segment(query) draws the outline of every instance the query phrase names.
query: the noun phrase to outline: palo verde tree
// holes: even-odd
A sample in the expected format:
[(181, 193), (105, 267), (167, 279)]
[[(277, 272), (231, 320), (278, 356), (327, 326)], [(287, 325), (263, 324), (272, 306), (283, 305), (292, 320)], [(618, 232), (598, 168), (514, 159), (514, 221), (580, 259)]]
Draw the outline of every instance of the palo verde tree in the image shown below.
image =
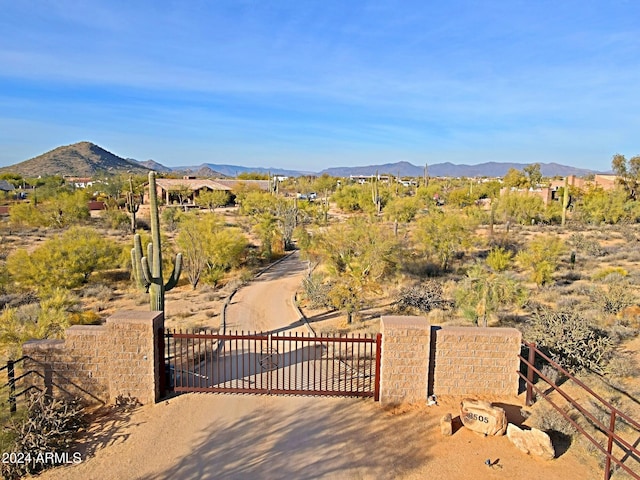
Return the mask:
[(205, 283), (215, 283), (228, 269), (239, 266), (244, 256), (249, 242), (239, 228), (226, 226), (222, 218), (213, 214), (197, 215), (189, 212), (180, 218), (179, 231), (176, 241), (183, 253), (183, 268), (191, 285), (195, 289), (202, 278)]
[(22, 355), (22, 346), (26, 341), (36, 339), (63, 338), (65, 330), (74, 323), (72, 313), (76, 308), (78, 299), (66, 289), (54, 288), (46, 293), (37, 304), (29, 304), (18, 307), (5, 307), (0, 313), (0, 356), (15, 359)]
[(326, 280), (330, 286), (328, 293), (329, 301), (334, 308), (347, 314), (348, 323), (352, 321), (353, 317), (366, 303), (372, 295), (382, 294), (384, 280), (388, 278), (395, 272), (398, 261), (399, 245), (392, 233), (380, 223), (361, 218), (357, 218), (333, 225), (324, 231), (314, 235), (305, 253), (312, 262), (322, 264), (321, 270), (326, 272)]
[(548, 235), (540, 235), (529, 242), (527, 248), (519, 252), (516, 256), (516, 262), (522, 267), (530, 272), (530, 279), (536, 283), (538, 287), (546, 285), (552, 282), (553, 278), (553, 274), (556, 270), (559, 262), (560, 256), (563, 252), (565, 248), (564, 242), (559, 237)]
[(175, 259), (174, 268), (169, 280), (165, 283), (163, 276), (162, 261), (162, 252), (156, 184), (155, 172), (149, 172), (149, 187), (151, 230), (151, 241), (147, 246), (146, 257), (143, 253), (140, 235), (136, 234), (134, 238), (134, 247), (131, 251), (132, 266), (137, 284), (142, 286), (149, 294), (151, 311), (164, 311), (165, 292), (175, 287), (178, 282), (182, 265), (182, 256), (179, 252)]
[(418, 249), (437, 260), (442, 271), (448, 270), (454, 257), (460, 250), (471, 246), (476, 225), (476, 221), (465, 214), (451, 211), (446, 213), (438, 209), (434, 209), (426, 216), (418, 220), (415, 236)]
[(18, 249), (7, 258), (7, 268), (11, 278), (16, 286), (26, 289), (35, 289), (39, 292), (48, 291), (58, 287), (70, 289), (78, 287), (87, 282), (92, 272), (103, 269), (113, 268), (119, 251), (115, 243), (103, 237), (96, 231), (88, 227), (82, 227), (76, 226), (59, 235), (47, 240), (40, 246), (30, 253), (24, 249)]
[(199, 206), (208, 208), (210, 212), (213, 212), (216, 208), (226, 206), (229, 202), (231, 197), (229, 192), (225, 190), (208, 190), (200, 193), (195, 199), (196, 204)]
[(630, 199), (637, 199), (637, 190), (640, 183), (640, 155), (635, 156), (628, 160), (627, 160), (625, 156), (620, 154), (615, 154), (612, 159), (611, 165), (614, 172), (617, 175), (619, 183), (625, 188)]

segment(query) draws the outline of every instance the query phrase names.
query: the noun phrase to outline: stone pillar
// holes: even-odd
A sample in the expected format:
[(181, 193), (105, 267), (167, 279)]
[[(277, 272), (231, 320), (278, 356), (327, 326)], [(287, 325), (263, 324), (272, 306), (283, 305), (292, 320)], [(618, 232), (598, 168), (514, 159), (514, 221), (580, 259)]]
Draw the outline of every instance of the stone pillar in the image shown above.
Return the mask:
[(431, 328), (425, 317), (407, 316), (382, 316), (381, 321), (382, 344), (380, 398), (381, 404), (391, 404), (424, 401), (428, 395), (428, 386)]
[(135, 397), (143, 404), (153, 403), (159, 400), (160, 361), (156, 338), (157, 332), (164, 324), (163, 312), (133, 311), (122, 311), (116, 313), (107, 319), (107, 327), (110, 334), (109, 342), (112, 350), (112, 357), (109, 361), (110, 378), (109, 387), (111, 402), (120, 395)]

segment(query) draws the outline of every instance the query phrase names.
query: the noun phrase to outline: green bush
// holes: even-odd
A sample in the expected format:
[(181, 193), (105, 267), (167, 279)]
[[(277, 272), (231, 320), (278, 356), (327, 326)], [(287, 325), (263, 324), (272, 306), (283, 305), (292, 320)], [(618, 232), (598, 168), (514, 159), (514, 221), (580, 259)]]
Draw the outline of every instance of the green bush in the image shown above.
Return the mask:
[(549, 284), (553, 279), (553, 273), (556, 271), (560, 256), (564, 250), (564, 243), (560, 238), (550, 235), (542, 235), (533, 239), (529, 244), (525, 250), (519, 252), (516, 256), (517, 262), (524, 268), (530, 271), (530, 279), (540, 286)]
[(491, 268), (494, 272), (500, 272), (506, 270), (510, 266), (513, 255), (513, 253), (501, 247), (493, 248), (488, 255), (486, 261), (487, 266)]
[(93, 271), (110, 268), (117, 264), (118, 249), (115, 243), (104, 238), (96, 231), (88, 227), (73, 227), (61, 235), (49, 239), (31, 253), (24, 249), (15, 250), (7, 259), (7, 268), (13, 281), (23, 289), (35, 288), (39, 291), (46, 291), (57, 287), (66, 288), (75, 288), (86, 282)]
[(599, 270), (592, 275), (592, 280), (597, 281), (606, 279), (609, 275), (613, 274), (618, 275), (621, 277), (626, 277), (628, 274), (627, 270), (621, 267), (614, 267), (608, 266), (610, 267), (605, 267)]

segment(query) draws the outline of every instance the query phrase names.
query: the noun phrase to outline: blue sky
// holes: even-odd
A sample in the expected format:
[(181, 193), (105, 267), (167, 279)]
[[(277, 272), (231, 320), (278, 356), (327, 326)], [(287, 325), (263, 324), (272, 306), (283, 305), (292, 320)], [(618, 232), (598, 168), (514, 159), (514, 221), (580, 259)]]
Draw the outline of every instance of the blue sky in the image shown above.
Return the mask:
[(118, 1), (0, 1), (0, 165), (14, 164), (62, 145), (89, 140), (118, 155), (143, 160), (152, 159), (169, 166), (220, 163), (319, 171), (327, 167), (408, 161), (417, 165), (445, 162), (475, 164), (488, 161), (551, 162), (609, 171), (612, 154), (621, 153), (629, 157), (640, 154), (640, 2), (619, 0), (597, 1), (374, 1)]

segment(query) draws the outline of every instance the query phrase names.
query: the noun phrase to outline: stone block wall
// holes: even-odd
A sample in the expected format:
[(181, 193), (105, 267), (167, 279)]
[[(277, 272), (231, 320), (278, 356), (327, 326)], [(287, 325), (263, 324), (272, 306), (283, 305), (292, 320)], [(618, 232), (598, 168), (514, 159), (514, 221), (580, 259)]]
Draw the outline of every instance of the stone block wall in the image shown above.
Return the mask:
[(433, 367), (433, 393), (437, 395), (495, 395), (504, 396), (517, 395), (519, 382), (518, 372), (520, 364), (518, 357), (521, 347), (521, 334), (517, 329), (509, 328), (445, 327), (435, 330), (435, 359)]
[(66, 330), (66, 340), (43, 340), (26, 342), (23, 346), (23, 354), (29, 357), (25, 362), (25, 369), (37, 371), (37, 377), (30, 375), (33, 383), (44, 387), (49, 393), (80, 398), (89, 403), (112, 403), (119, 395), (135, 397), (143, 404), (156, 402), (159, 398), (160, 353), (156, 347), (156, 334), (165, 322), (162, 312), (121, 311), (108, 318), (104, 326), (74, 326)]
[(484, 395), (506, 396), (517, 395), (519, 382), (518, 376), (521, 335), (518, 330), (510, 328), (448, 327), (442, 328), (431, 326), (425, 317), (382, 316), (381, 321), (382, 343), (380, 398), (382, 403), (395, 403), (425, 401), (430, 394), (463, 396)]
[(381, 404), (389, 404), (405, 402), (414, 402), (426, 399), (429, 369), (430, 328), (425, 317), (401, 316), (386, 316), (381, 318), (381, 330), (383, 343), (381, 361), (380, 398)]

